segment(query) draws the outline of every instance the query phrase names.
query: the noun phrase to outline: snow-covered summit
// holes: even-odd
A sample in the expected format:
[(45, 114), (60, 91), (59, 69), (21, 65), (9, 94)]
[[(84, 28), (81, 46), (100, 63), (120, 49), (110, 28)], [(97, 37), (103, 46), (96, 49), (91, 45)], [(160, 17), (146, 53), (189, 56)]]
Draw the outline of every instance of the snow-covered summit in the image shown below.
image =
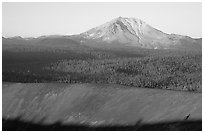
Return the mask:
[(138, 32), (142, 33), (142, 26), (145, 26), (146, 24), (145, 22), (139, 19), (133, 18), (127, 18), (119, 17), (112, 20), (111, 21), (99, 26), (87, 31), (87, 32), (82, 33), (83, 36), (90, 39), (96, 39), (101, 38), (106, 40), (107, 38), (112, 39), (110, 38), (116, 34), (124, 32), (129, 32), (131, 34), (136, 35), (140, 33)]
[(83, 38), (88, 39), (90, 39), (100, 41), (110, 42), (115, 41), (123, 43), (128, 43), (132, 45), (138, 45), (142, 46), (147, 45), (155, 40), (162, 39), (167, 37), (167, 34), (164, 33), (152, 27), (145, 22), (137, 18), (130, 18), (122, 17), (118, 17), (104, 24), (97, 27), (91, 29), (86, 32), (80, 34)]

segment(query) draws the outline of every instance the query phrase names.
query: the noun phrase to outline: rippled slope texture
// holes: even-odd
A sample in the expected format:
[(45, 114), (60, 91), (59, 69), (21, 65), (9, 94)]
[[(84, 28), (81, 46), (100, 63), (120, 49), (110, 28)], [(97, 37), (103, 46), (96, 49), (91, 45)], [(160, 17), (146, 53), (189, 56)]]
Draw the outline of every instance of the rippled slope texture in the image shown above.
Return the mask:
[(138, 120), (146, 123), (167, 121), (184, 120), (190, 114), (189, 120), (200, 119), (202, 118), (202, 104), (201, 93), (194, 93), (177, 91), (159, 90), (139, 88), (131, 88), (118, 85), (82, 84), (65, 84), (43, 83), (36, 84), (7, 83), (3, 83), (2, 108), (2, 114), (4, 119), (11, 119), (19, 117), (24, 120), (36, 122), (41, 122), (50, 124), (59, 121), (63, 123), (87, 123), (92, 125), (109, 124), (135, 124)]

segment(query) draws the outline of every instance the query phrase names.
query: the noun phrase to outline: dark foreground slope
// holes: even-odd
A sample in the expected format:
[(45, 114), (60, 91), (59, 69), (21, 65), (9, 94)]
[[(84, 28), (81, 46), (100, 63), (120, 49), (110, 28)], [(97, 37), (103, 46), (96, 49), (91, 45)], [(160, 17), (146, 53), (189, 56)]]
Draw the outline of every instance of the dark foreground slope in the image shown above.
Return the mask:
[[(49, 125), (50, 126), (49, 130), (81, 130), (105, 130), (181, 130), (201, 130), (202, 106), (201, 93), (161, 90), (156, 89), (133, 88), (118, 85), (82, 84), (70, 84), (38, 83), (40, 84), (3, 83), (2, 105), (3, 125), (3, 130), (32, 130), (33, 127), (37, 126), (36, 130), (48, 130)], [(135, 127), (135, 123), (143, 126), (140, 129)], [(188, 129), (190, 125), (195, 128)], [(17, 123), (21, 126), (16, 127)], [(92, 126), (101, 126), (96, 128)], [(43, 124), (49, 124), (44, 126)], [(122, 125), (120, 126), (115, 126), (116, 125)], [(24, 126), (20, 128), (23, 124)]]
[(122, 125), (96, 126), (92, 126), (84, 124), (62, 124), (61, 122), (57, 122), (53, 124), (43, 124), (24, 121), (17, 119), (11, 120), (7, 120), (3, 119), (3, 131), (201, 131), (202, 129), (202, 121), (200, 120), (195, 120), (185, 121), (187, 120), (179, 121), (164, 122), (158, 123), (153, 123), (149, 124), (145, 123), (140, 123), (139, 120), (136, 124), (132, 125)]

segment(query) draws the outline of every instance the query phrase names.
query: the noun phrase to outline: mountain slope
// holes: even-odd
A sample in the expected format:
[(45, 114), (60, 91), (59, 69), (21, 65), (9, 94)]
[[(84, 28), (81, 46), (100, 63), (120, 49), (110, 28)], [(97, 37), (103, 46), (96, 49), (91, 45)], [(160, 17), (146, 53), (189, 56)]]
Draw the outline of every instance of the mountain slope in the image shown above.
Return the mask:
[(22, 120), (26, 120), (36, 122), (42, 121), (44, 123), (52, 123), (61, 121), (63, 123), (75, 122), (82, 123), (89, 123), (94, 125), (101, 124), (133, 124), (140, 120), (143, 122), (157, 122), (179, 120), (183, 120), (190, 114), (189, 120), (202, 119), (202, 94), (198, 93), (191, 93), (179, 91), (172, 91), (153, 89), (127, 87), (119, 85), (93, 84), (67, 84), (45, 83), (24, 84), (18, 83), (3, 83), (2, 90), (2, 117), (6, 119), (21, 117)]
[(182, 48), (189, 47), (188, 43), (189, 45), (195, 45), (196, 50), (197, 49), (201, 48), (201, 45), (198, 40), (190, 38), (190, 37), (173, 34), (167, 34), (152, 27), (143, 21), (139, 19), (135, 18), (128, 18), (118, 17), (109, 22), (89, 30), (85, 32), (78, 35), (77, 38), (80, 39), (81, 43), (82, 43), (90, 45), (91, 43), (92, 42), (100, 44), (101, 43), (107, 43), (110, 45), (117, 43), (117, 44), (121, 44), (129, 46), (135, 46), (144, 48), (157, 49), (169, 49)]

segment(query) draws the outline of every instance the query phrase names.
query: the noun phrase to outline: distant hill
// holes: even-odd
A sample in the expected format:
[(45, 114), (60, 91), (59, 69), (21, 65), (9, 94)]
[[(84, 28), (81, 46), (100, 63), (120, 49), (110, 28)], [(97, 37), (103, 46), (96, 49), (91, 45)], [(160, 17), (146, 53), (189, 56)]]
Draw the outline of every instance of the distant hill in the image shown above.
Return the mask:
[(44, 50), (48, 51), (49, 49), (51, 50), (55, 49), (68, 50), (73, 50), (77, 51), (84, 50), (88, 50), (92, 49), (86, 46), (81, 45), (77, 42), (67, 37), (61, 36), (44, 36), (46, 37), (32, 38), (28, 38), (30, 39), (24, 38), (4, 38), (3, 36), (2, 40), (3, 48), (2, 46), (3, 51), (5, 50), (18, 51), (18, 49), (24, 49), (26, 52), (26, 49), (29, 49), (33, 51)]

